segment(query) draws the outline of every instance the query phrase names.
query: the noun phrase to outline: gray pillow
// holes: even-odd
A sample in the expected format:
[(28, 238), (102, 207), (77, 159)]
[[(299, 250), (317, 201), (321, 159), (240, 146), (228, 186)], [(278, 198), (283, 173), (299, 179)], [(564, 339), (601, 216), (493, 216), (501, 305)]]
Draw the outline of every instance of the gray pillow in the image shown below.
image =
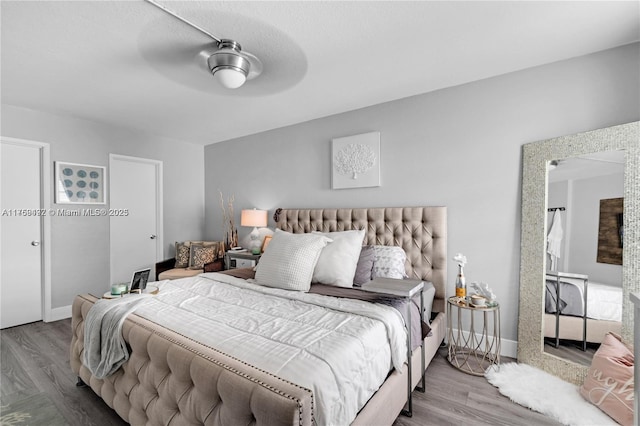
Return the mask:
[(375, 253), (373, 246), (364, 246), (361, 250), (355, 273), (354, 280), (354, 286), (360, 286), (372, 279), (372, 274), (374, 265)]

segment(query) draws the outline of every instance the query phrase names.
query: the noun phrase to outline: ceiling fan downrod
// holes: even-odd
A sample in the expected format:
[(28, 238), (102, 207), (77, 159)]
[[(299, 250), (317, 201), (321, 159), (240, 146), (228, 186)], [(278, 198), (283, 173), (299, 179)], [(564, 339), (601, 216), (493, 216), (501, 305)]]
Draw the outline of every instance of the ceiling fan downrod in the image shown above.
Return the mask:
[(186, 24), (197, 30), (216, 41), (220, 45), (221, 40), (206, 30), (191, 22), (182, 17), (169, 9), (153, 0), (144, 0), (147, 2), (163, 11)]

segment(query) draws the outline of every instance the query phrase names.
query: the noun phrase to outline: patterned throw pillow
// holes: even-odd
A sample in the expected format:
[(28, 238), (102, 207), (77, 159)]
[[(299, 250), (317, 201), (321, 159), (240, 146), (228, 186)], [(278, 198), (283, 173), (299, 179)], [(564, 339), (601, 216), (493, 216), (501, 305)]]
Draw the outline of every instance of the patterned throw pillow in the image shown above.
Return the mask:
[(176, 260), (174, 268), (186, 268), (189, 266), (190, 252), (190, 247), (184, 243), (175, 242), (176, 253), (175, 258)]
[(203, 269), (205, 264), (212, 262), (216, 259), (215, 247), (211, 246), (206, 246), (195, 244), (191, 244), (191, 248), (190, 261), (189, 269), (195, 270), (199, 269)]
[(214, 247), (215, 259), (223, 257), (224, 253), (224, 243), (221, 241), (191, 241), (186, 244), (190, 244), (193, 245), (193, 244), (205, 247)]
[(321, 234), (306, 233), (302, 234), (294, 234), (276, 229), (269, 245), (269, 249), (265, 251), (256, 267), (255, 281), (261, 285), (290, 290), (305, 291), (309, 290), (315, 266), (322, 250), (331, 240)]
[(395, 246), (389, 246), (373, 245), (374, 253), (373, 278), (380, 277), (399, 279), (403, 279), (408, 277), (405, 270), (406, 253), (401, 247)]
[(223, 257), (223, 244), (221, 244), (221, 242), (216, 241), (214, 242), (205, 242), (203, 245), (206, 247), (212, 247), (214, 251), (214, 260)]

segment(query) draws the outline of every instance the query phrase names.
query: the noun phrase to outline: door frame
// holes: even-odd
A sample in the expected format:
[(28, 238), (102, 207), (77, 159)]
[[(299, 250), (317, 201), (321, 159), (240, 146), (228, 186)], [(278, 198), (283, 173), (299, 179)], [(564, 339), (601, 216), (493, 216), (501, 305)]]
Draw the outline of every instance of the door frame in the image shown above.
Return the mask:
[[(163, 237), (164, 228), (163, 223), (163, 161), (117, 154), (109, 154), (109, 192), (113, 188), (111, 180), (112, 163), (115, 161), (125, 161), (137, 163), (150, 164), (155, 166), (156, 188), (156, 262), (161, 261), (163, 257), (164, 250)], [(113, 282), (112, 277), (114, 276), (113, 265), (111, 258), (111, 234), (109, 243), (110, 257), (110, 282)], [(109, 200), (111, 200), (111, 194), (109, 194)]]
[(44, 209), (41, 218), (41, 233), (40, 238), (42, 250), (41, 263), (41, 301), (42, 317), (44, 322), (49, 322), (59, 320), (59, 315), (53, 315), (51, 304), (51, 233), (51, 194), (53, 189), (52, 185), (50, 151), (50, 145), (44, 142), (0, 136), (1, 143), (4, 143), (35, 148), (39, 149), (40, 165), (40, 208)]

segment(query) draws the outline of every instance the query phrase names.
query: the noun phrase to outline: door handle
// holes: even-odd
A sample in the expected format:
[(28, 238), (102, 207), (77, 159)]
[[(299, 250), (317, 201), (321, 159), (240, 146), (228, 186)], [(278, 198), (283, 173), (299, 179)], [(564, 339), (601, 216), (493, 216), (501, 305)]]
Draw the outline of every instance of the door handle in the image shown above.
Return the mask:
[(31, 242), (31, 245), (34, 246), (38, 246), (40, 245), (40, 241), (35, 240)]
[(157, 236), (155, 235), (151, 235), (150, 238), (151, 239), (153, 240), (157, 238)]

